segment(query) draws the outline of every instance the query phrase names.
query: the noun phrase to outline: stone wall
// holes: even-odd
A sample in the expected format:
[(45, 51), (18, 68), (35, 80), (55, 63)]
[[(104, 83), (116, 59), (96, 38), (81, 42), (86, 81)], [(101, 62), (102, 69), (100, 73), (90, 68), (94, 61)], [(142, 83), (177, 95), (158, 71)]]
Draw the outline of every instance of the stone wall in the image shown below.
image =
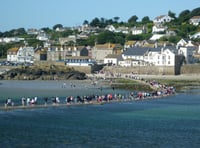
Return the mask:
[(181, 74), (200, 74), (200, 64), (192, 64), (188, 65), (183, 65), (181, 68)]
[(129, 73), (140, 74), (144, 74), (157, 75), (155, 74), (164, 75), (174, 75), (175, 73), (173, 65), (172, 67), (156, 66), (136, 66), (134, 67), (104, 67), (104, 70), (107, 71), (113, 72), (116, 73)]
[[(159, 66), (161, 67), (155, 66), (144, 66), (126, 67), (106, 66), (102, 69), (104, 70), (112, 72), (121, 73), (132, 73), (139, 74), (160, 75), (173, 75), (177, 74), (174, 67), (173, 66), (171, 67)], [(189, 74), (193, 73), (196, 74), (200, 74), (200, 64), (194, 64), (190, 65), (185, 65), (181, 66), (180, 70), (180, 74)], [(102, 68), (102, 65), (100, 68), (96, 68), (89, 66), (67, 66), (74, 69), (75, 70), (89, 74), (93, 72), (91, 71), (100, 71), (98, 70)], [(65, 66), (64, 62), (59, 62), (42, 61), (38, 62), (35, 62), (34, 65), (52, 65), (61, 66)], [(9, 66), (8, 68), (10, 68)]]

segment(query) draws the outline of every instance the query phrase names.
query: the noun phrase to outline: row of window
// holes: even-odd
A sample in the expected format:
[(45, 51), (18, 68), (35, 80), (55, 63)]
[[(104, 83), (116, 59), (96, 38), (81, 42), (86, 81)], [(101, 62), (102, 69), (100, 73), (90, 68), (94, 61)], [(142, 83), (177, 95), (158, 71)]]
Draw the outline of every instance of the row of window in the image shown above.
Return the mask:
[[(165, 59), (166, 56), (162, 56), (162, 59)], [(158, 59), (160, 59), (160, 56), (158, 54)], [(170, 56), (168, 56), (168, 59), (170, 59)]]
[(68, 59), (67, 58), (66, 63), (90, 63), (93, 62), (89, 59)]

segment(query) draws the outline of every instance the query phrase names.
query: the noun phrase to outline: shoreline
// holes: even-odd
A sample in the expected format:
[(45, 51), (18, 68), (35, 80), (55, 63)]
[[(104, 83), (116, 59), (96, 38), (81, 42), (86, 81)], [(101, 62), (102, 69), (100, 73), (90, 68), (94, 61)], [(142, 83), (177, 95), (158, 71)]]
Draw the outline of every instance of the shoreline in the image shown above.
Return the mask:
[[(31, 104), (26, 106), (26, 105), (23, 106), (19, 103), (20, 101), (13, 106), (9, 106), (5, 107), (4, 104), (0, 106), (0, 110), (9, 111), (9, 110), (26, 109), (46, 108), (49, 107), (67, 106), (82, 105), (101, 105), (107, 103), (116, 102), (129, 101), (133, 101), (148, 100), (166, 97), (174, 95), (176, 92), (171, 91), (170, 89), (175, 89), (172, 87), (164, 86), (156, 81), (161, 79), (166, 80), (174, 81), (175, 80), (180, 80), (178, 81), (185, 80), (189, 80), (193, 81), (197, 79), (199, 75), (195, 75), (195, 77), (190, 76), (192, 75), (173, 76), (169, 76), (163, 75), (164, 76), (150, 75), (140, 75), (140, 78), (145, 79), (140, 82), (141, 83), (145, 82), (144, 81), (144, 80), (148, 80), (155, 81), (155, 84), (152, 86), (155, 87), (155, 92), (159, 92), (160, 91), (162, 93), (156, 95), (151, 92), (152, 93), (141, 91), (140, 92), (140, 93), (145, 93), (141, 95), (143, 96), (141, 97), (140, 98), (138, 93), (136, 97), (132, 97), (131, 98), (130, 93), (120, 97), (123, 97), (123, 99), (118, 99), (113, 97), (113, 100), (105, 101), (100, 101), (100, 103), (96, 97), (96, 96), (89, 102), (82, 103), (78, 102), (73, 102), (68, 104), (66, 100), (63, 101), (58, 104), (53, 104), (53, 103), (49, 101), (47, 105), (41, 104), (45, 101), (40, 100), (40, 104), (31, 105)], [(34, 82), (41, 82), (45, 84), (45, 82), (50, 82), (51, 85), (55, 85), (56, 83), (60, 85), (63, 82), (74, 82), (77, 86), (80, 82), (81, 86), (80, 85), (79, 89), (82, 89), (87, 86), (86, 92), (89, 88), (95, 87), (90, 83), (94, 80), (93, 79), (89, 79), (92, 77), (89, 78), (85, 80), (56, 80), (58, 81), (52, 80), (31, 80)], [(96, 88), (103, 85), (104, 87), (107, 86), (111, 86), (107, 80), (111, 79), (108, 77), (105, 79), (99, 79), (101, 80)], [(26, 82), (30, 82), (31, 84), (31, 81), (23, 80), (13, 80), (16, 82), (21, 82), (19, 81)], [(135, 79), (131, 78), (133, 77), (129, 78), (125, 75), (120, 78), (130, 79), (128, 80)], [(114, 96), (117, 92), (114, 91), (110, 92), (112, 91), (108, 92)], [(70, 87), (69, 85), (67, 89), (66, 87), (66, 91), (70, 91), (74, 89), (72, 89), (68, 88)], [(100, 78), (95, 75), (94, 74), (92, 78)], [(102, 97), (107, 94), (103, 93), (105, 94), (97, 95)], [(2, 81), (7, 81), (9, 82), (11, 80), (4, 80)], [(79, 95), (77, 95), (72, 97), (75, 98)], [(59, 88), (55, 88), (57, 89), (61, 89), (61, 87)], [(75, 88), (74, 90), (75, 90), (79, 88)], [(148, 96), (147, 94), (152, 94)], [(198, 78), (198, 82), (200, 81)], [(66, 96), (69, 97), (70, 95)], [(131, 91), (134, 92), (134, 90)], [(139, 91), (136, 92), (139, 93)], [(169, 85), (172, 86), (174, 85)], [(51, 90), (50, 88), (49, 91)], [(49, 100), (51, 99), (50, 97)]]

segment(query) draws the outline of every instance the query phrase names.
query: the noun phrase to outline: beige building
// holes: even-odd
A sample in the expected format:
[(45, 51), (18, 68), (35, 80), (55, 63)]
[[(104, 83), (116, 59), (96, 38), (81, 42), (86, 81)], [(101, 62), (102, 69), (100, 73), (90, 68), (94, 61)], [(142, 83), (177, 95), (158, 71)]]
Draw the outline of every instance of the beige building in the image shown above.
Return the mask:
[(92, 58), (96, 61), (98, 62), (96, 63), (104, 63), (104, 58), (108, 55), (112, 55), (110, 54), (117, 55), (121, 54), (122, 50), (122, 47), (120, 45), (116, 44), (107, 43), (105, 44), (99, 44), (94, 46), (92, 50)]

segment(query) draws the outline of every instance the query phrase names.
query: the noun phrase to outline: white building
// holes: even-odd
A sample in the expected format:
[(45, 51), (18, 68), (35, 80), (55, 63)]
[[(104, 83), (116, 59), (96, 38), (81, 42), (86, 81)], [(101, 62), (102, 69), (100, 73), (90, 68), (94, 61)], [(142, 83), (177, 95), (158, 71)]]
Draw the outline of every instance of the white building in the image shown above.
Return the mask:
[(200, 16), (193, 16), (190, 20), (190, 24), (192, 24), (196, 26), (198, 26), (200, 22)]
[(197, 48), (198, 47), (192, 46), (188, 46), (184, 47), (180, 47), (178, 50), (178, 54), (183, 55), (185, 57), (185, 61), (187, 64), (191, 64), (195, 62), (196, 62), (196, 58), (194, 58), (194, 53), (196, 52)]
[(198, 32), (193, 35), (189, 37), (195, 39), (197, 38), (200, 38), (200, 32)]
[(122, 59), (121, 55), (118, 55), (111, 54), (107, 55), (104, 59), (104, 64), (118, 65), (118, 61)]
[(40, 40), (41, 41), (48, 41), (49, 40), (49, 36), (43, 31), (42, 31), (37, 35), (36, 39)]
[(165, 32), (167, 29), (168, 28), (164, 26), (154, 25), (152, 29), (152, 33), (154, 33)]
[(141, 66), (146, 65), (163, 66), (175, 66), (175, 55), (178, 54), (174, 52), (176, 52), (176, 48), (175, 47), (171, 47), (153, 48), (143, 48), (133, 47), (135, 48), (130, 48), (123, 52), (122, 57), (123, 57), (123, 61), (121, 61), (120, 60), (119, 65), (128, 66), (138, 65), (137, 64)]
[(175, 66), (175, 53), (173, 53), (170, 49), (166, 48), (165, 50), (165, 48), (161, 48), (161, 50), (156, 52), (154, 51), (149, 51), (145, 57), (144, 59), (148, 64), (158, 66)]
[(146, 33), (146, 30), (144, 26), (142, 27), (135, 27), (131, 29), (132, 35), (136, 35)]
[(156, 16), (158, 17), (154, 18), (154, 21), (153, 19), (154, 24), (161, 24), (172, 21), (173, 20), (175, 19), (167, 15), (159, 15), (161, 16)]
[(17, 62), (18, 58), (17, 54), (18, 52), (19, 48), (10, 48), (9, 50), (8, 48), (7, 55), (7, 61), (12, 62)]
[(73, 56), (71, 57), (66, 57), (65, 64), (65, 65), (72, 66), (90, 66), (95, 64), (95, 62), (90, 58), (92, 57), (84, 56)]
[(112, 25), (107, 25), (109, 26), (106, 26), (105, 30), (111, 31), (112, 32), (116, 32), (116, 28)]
[(34, 63), (34, 48), (32, 47), (20, 47), (17, 54), (17, 62), (22, 63)]

